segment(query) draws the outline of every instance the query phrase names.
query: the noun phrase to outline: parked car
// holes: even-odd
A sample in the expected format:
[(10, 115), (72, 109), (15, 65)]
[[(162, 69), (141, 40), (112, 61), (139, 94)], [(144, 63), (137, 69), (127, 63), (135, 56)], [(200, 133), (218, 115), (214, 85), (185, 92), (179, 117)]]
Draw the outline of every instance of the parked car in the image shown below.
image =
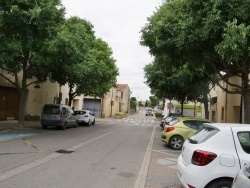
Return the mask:
[(195, 133), (199, 129), (203, 126), (204, 122), (205, 123), (211, 122), (209, 120), (200, 118), (190, 117), (176, 117), (171, 121), (169, 122), (169, 126), (165, 126), (161, 137), (163, 142), (167, 143), (172, 149), (181, 149), (183, 144), (186, 139)]
[(234, 179), (233, 183), (232, 188), (249, 188), (250, 186), (250, 162), (248, 163), (242, 168)]
[(49, 126), (55, 126), (60, 127), (65, 130), (68, 127), (77, 127), (76, 116), (75, 114), (74, 116), (74, 112), (71, 107), (67, 106), (68, 105), (56, 104), (45, 104), (42, 111), (41, 118), (41, 124), (43, 128), (44, 129), (45, 129)]
[(163, 129), (164, 127), (167, 123), (169, 123), (169, 122), (172, 118), (173, 117), (179, 117), (183, 115), (179, 113), (168, 113), (168, 114), (164, 116), (161, 120), (160, 125)]
[(227, 188), (231, 188), (233, 180), (241, 168), (243, 168), (245, 164), (249, 162), (250, 156), (250, 125), (244, 124), (211, 123), (207, 123), (197, 132), (186, 140), (183, 146), (181, 154), (178, 159), (177, 164), (179, 178), (184, 187), (211, 188), (219, 188), (223, 187)]
[(146, 112), (146, 116), (153, 116), (153, 110), (151, 109), (147, 109)]
[(92, 125), (90, 124), (94, 125), (95, 123), (95, 117), (93, 113), (91, 112), (93, 111), (87, 110), (78, 110), (74, 112), (76, 113), (75, 114), (77, 117), (77, 123), (78, 125), (83, 124), (87, 125), (88, 126)]

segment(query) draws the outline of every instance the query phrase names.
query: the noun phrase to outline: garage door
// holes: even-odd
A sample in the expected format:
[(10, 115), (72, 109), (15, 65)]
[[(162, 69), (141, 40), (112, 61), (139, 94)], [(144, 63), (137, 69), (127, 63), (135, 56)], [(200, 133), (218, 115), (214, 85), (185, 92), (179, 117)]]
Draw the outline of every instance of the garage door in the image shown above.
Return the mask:
[(19, 106), (19, 94), (18, 90), (14, 88), (4, 87), (0, 87), (0, 120), (5, 120), (8, 118), (12, 118), (16, 119), (18, 118)]
[(84, 108), (85, 110), (89, 110), (93, 112), (94, 113), (96, 118), (101, 118), (101, 99), (84, 99)]

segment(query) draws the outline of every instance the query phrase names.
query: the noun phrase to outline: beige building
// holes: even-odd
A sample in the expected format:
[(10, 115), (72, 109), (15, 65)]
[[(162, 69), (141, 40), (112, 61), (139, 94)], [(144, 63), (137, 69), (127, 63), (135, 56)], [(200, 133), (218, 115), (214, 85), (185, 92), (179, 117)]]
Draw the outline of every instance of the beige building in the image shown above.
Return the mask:
[(103, 99), (103, 105), (102, 103), (103, 108), (102, 112), (102, 117), (109, 117), (113, 116), (117, 113), (120, 112), (129, 113), (130, 109), (130, 96), (131, 92), (129, 87), (128, 84), (119, 84), (118, 83), (117, 88), (111, 88), (109, 92), (107, 93)]
[[(230, 94), (222, 90), (219, 86), (215, 86), (211, 92), (210, 93), (210, 110), (209, 108), (210, 119), (214, 122), (237, 123), (239, 123), (241, 118), (241, 95), (239, 94)], [(233, 83), (239, 85), (240, 82), (241, 84), (241, 79), (238, 77), (230, 77), (228, 82)], [(220, 85), (225, 88), (226, 88), (230, 91), (232, 91), (236, 89), (234, 88), (225, 82), (224, 81), (220, 81)]]
[[(118, 112), (123, 112), (128, 113), (130, 105), (130, 90), (128, 84), (118, 84), (116, 88), (111, 88), (109, 92), (102, 98), (95, 98), (93, 97), (80, 95), (75, 97), (72, 102), (72, 106), (75, 110), (87, 109), (92, 110), (96, 117), (109, 117), (114, 115)], [(40, 85), (40, 88), (34, 88), (33, 84), (29, 88), (27, 99), (26, 108), (25, 114), (29, 116), (36, 117), (40, 117), (42, 109), (44, 104), (68, 104), (68, 94), (69, 90), (67, 85), (60, 87), (58, 83), (53, 83), (49, 81)], [(14, 87), (2, 77), (0, 77), (0, 120), (14, 119), (18, 118), (19, 107), (19, 103), (20, 99), (18, 90)]]

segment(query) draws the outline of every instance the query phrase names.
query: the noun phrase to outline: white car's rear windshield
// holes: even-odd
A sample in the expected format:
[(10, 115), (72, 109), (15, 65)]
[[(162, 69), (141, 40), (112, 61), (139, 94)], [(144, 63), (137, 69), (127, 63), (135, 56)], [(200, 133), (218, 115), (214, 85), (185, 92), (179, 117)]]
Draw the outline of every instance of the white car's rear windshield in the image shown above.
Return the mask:
[(195, 144), (203, 143), (204, 142), (219, 132), (219, 130), (214, 128), (208, 127), (204, 127), (200, 129), (196, 132), (196, 133), (189, 138), (188, 137), (188, 142)]

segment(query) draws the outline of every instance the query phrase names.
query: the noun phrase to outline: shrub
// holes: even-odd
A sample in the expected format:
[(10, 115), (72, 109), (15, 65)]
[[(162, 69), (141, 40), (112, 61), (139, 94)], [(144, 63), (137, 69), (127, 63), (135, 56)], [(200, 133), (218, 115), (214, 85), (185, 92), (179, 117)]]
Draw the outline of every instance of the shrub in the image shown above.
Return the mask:
[(164, 115), (162, 113), (156, 112), (155, 115), (156, 118), (162, 118)]

